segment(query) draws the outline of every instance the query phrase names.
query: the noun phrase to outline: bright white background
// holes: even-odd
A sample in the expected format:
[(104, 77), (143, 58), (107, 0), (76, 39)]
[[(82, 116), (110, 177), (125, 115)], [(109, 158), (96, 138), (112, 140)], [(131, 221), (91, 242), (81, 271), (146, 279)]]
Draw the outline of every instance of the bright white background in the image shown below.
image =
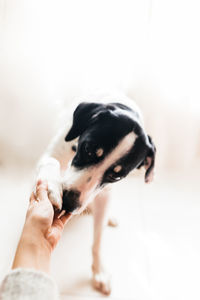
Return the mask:
[[(26, 211), (20, 212), (13, 199), (15, 193), (26, 201), (23, 189), (28, 194), (28, 188), (31, 184), (31, 177), (35, 164), (55, 131), (55, 123), (61, 107), (72, 101), (73, 97), (96, 90), (119, 90), (134, 98), (143, 111), (147, 130), (152, 136), (157, 146), (157, 180), (151, 189), (143, 192), (143, 182), (138, 193), (143, 195), (142, 207), (147, 212), (134, 218), (145, 221), (147, 233), (146, 241), (144, 231), (139, 242), (137, 240), (137, 225), (135, 229), (134, 244), (144, 242), (142, 247), (148, 248), (148, 257), (153, 257), (151, 271), (147, 277), (151, 292), (146, 293), (156, 299), (173, 299), (173, 293), (176, 299), (199, 299), (200, 243), (199, 239), (200, 225), (199, 189), (200, 145), (200, 32), (200, 1), (156, 0), (103, 0), (99, 1), (29, 0), (0, 0), (0, 146), (1, 182), (2, 193), (7, 202), (1, 200), (2, 209), (1, 213), (4, 221), (4, 210), (9, 207), (12, 215), (17, 214), (19, 223)], [(9, 265), (4, 258), (10, 238), (18, 240), (11, 225), (2, 248), (2, 256), (4, 263), (2, 272), (6, 271)], [(141, 289), (137, 287), (127, 295), (131, 299), (143, 299), (142, 292), (144, 287), (141, 282)], [(163, 231), (157, 233), (163, 224)], [(139, 253), (133, 253), (136, 260)], [(116, 298), (122, 292), (113, 294)], [(126, 290), (126, 281), (122, 286)], [(156, 260), (155, 256), (163, 258)], [(167, 265), (161, 265), (167, 260)], [(153, 223), (152, 218), (158, 222)]]

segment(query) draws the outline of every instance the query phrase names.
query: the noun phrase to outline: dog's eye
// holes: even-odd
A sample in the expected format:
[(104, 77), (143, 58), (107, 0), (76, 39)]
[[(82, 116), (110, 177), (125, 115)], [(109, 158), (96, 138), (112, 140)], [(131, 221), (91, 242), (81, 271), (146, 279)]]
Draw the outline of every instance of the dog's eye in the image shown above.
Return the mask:
[(106, 179), (107, 179), (107, 181), (111, 183), (111, 182), (115, 182), (120, 180), (122, 178), (119, 176), (116, 177), (116, 175), (112, 173), (108, 175)]
[(96, 156), (98, 157), (102, 157), (104, 152), (105, 151), (101, 148), (98, 148), (96, 151)]
[(72, 146), (72, 151), (75, 152), (77, 151), (77, 146), (75, 145)]

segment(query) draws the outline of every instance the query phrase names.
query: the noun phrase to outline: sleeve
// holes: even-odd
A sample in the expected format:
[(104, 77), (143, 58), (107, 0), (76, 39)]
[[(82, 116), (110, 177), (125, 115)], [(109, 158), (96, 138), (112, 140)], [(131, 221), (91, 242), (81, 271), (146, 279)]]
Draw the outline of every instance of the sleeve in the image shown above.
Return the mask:
[(31, 269), (25, 269), (16, 269), (9, 272), (4, 279), (0, 286), (0, 300), (55, 300), (59, 300), (57, 287), (53, 279), (46, 274), (42, 272)]

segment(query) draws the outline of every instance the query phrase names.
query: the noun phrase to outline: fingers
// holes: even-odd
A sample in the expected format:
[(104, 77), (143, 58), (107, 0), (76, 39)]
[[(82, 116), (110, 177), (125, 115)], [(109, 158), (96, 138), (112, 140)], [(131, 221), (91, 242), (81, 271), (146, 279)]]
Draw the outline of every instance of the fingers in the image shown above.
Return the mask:
[(36, 196), (33, 191), (30, 197), (29, 202), (31, 204), (32, 204), (36, 203), (40, 201), (38, 197), (37, 199)]
[(66, 213), (63, 215), (61, 215), (62, 212), (66, 212), (64, 211), (60, 212), (55, 212), (54, 217), (54, 221), (58, 222), (57, 221), (57, 220), (62, 221), (60, 222), (64, 225), (71, 219), (72, 215), (71, 213)]
[(36, 200), (38, 201), (42, 201), (48, 199), (48, 193), (47, 195), (48, 186), (46, 182), (47, 181), (42, 181), (40, 179), (37, 183), (36, 188)]
[(61, 210), (57, 217), (58, 219), (65, 215), (66, 211), (67, 210)]
[(35, 194), (34, 192), (32, 192), (29, 200), (31, 205), (32, 203), (33, 205), (33, 203), (41, 201), (45, 199), (48, 199), (47, 191), (48, 187), (47, 183), (44, 181), (39, 180), (37, 183), (36, 188)]
[(73, 214), (70, 213), (66, 214), (59, 219), (62, 221), (63, 225), (64, 225), (71, 219), (72, 215)]
[(66, 214), (68, 215), (62, 216), (59, 220), (56, 216), (54, 219), (53, 223), (51, 227), (48, 231), (46, 235), (46, 237), (50, 243), (53, 249), (54, 249), (56, 245), (60, 239), (62, 234), (63, 228), (64, 230), (64, 225), (68, 222), (72, 215), (70, 214)]
[(55, 213), (54, 218), (51, 229), (50, 233), (51, 233), (52, 236), (52, 233), (56, 231), (57, 233), (59, 232), (61, 237), (61, 235), (63, 230), (66, 223), (71, 219), (72, 215), (73, 214), (69, 213), (59, 218), (58, 219), (58, 215), (59, 214)]
[(57, 243), (60, 238), (62, 234), (63, 228), (64, 230), (64, 225), (68, 222), (72, 215), (72, 214), (69, 213), (69, 214), (63, 216), (59, 219), (56, 217), (54, 218), (53, 223), (50, 230), (48, 231), (47, 236), (48, 240), (49, 238), (53, 241), (54, 239)]
[(34, 203), (34, 201), (36, 201), (35, 195), (34, 192), (32, 192), (30, 198), (29, 202), (30, 200), (30, 204)]

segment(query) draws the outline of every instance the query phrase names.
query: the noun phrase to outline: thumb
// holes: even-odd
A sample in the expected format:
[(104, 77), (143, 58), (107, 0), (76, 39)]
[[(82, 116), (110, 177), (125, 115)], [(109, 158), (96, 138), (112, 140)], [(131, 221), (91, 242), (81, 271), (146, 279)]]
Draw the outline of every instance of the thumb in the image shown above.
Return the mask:
[(37, 200), (41, 201), (46, 199), (47, 197), (48, 199), (48, 193), (47, 195), (48, 187), (47, 183), (46, 181), (38, 180), (36, 187), (36, 196)]

